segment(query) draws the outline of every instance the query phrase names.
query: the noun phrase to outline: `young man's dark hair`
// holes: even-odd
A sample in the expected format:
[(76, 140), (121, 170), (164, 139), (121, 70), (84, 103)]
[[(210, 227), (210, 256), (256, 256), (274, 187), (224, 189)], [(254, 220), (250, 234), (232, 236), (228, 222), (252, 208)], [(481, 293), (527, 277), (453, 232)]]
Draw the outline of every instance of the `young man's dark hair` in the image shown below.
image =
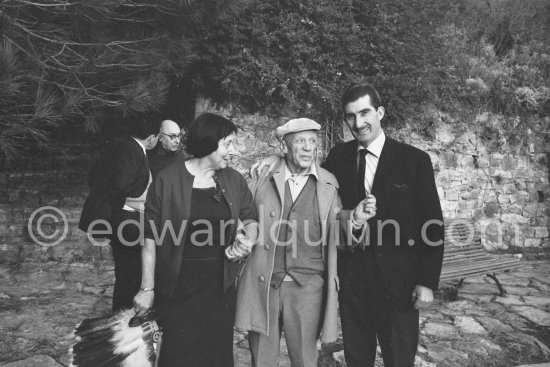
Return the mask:
[(360, 98), (366, 95), (370, 97), (371, 104), (376, 110), (382, 105), (382, 101), (380, 95), (373, 86), (367, 83), (361, 83), (357, 84), (353, 84), (347, 87), (343, 93), (341, 100), (341, 107), (343, 111), (345, 107), (348, 103), (355, 101)]
[(211, 113), (203, 113), (192, 122), (188, 130), (187, 152), (196, 158), (201, 158), (206, 156), (217, 150), (219, 141), (233, 133), (237, 133), (238, 129), (234, 123), (224, 117)]
[(160, 127), (160, 121), (161, 121), (155, 113), (140, 113), (131, 116), (126, 119), (126, 122), (130, 130), (130, 135), (136, 138), (141, 140), (145, 139), (151, 135), (155, 135), (159, 133)]

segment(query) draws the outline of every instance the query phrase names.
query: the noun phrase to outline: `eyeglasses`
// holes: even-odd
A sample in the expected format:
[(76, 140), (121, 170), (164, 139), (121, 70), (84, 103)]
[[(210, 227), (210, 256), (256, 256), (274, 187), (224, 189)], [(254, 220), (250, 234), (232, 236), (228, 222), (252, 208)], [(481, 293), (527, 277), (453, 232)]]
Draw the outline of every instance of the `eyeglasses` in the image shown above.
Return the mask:
[(182, 134), (171, 134), (161, 133), (159, 134), (164, 135), (168, 137), (172, 140), (180, 139), (181, 140), (183, 136)]

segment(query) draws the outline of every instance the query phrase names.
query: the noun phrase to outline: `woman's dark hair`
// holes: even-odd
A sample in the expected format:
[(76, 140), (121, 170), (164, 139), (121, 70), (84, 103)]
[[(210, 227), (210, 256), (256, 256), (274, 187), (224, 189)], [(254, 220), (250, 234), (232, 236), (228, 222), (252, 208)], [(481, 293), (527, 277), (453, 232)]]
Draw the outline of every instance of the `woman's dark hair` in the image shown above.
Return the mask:
[(368, 95), (370, 98), (371, 105), (376, 109), (381, 106), (382, 102), (381, 98), (379, 94), (373, 86), (367, 83), (361, 83), (359, 84), (353, 84), (347, 87), (345, 91), (343, 92), (341, 100), (341, 107), (343, 112), (346, 105), (357, 100), (362, 97)]
[(201, 158), (206, 156), (217, 150), (219, 141), (233, 133), (237, 133), (238, 129), (234, 123), (224, 117), (211, 113), (203, 113), (194, 120), (189, 127), (187, 133), (188, 136), (186, 144), (187, 148), (187, 152), (196, 158)]

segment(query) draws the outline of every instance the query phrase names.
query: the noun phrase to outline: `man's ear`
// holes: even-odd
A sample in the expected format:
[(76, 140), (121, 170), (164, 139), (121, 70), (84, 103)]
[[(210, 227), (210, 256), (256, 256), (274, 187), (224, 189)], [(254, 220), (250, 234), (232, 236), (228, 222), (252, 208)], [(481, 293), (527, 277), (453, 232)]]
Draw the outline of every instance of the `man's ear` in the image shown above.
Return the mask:
[(154, 148), (158, 141), (159, 134), (150, 134), (152, 135), (148, 136), (146, 140), (148, 145), (151, 149)]
[(285, 154), (288, 152), (288, 148), (287, 145), (286, 140), (283, 139), (285, 138), (281, 139), (281, 149), (284, 155)]
[(379, 120), (383, 120), (382, 119), (385, 115), (385, 111), (384, 107), (380, 106), (381, 107), (378, 107), (377, 111)]

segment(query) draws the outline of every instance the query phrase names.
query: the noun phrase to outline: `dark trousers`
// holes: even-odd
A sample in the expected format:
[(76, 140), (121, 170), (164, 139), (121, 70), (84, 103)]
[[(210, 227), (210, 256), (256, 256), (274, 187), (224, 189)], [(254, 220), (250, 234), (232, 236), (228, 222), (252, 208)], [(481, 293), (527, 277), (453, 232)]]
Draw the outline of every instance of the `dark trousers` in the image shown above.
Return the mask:
[[(114, 313), (125, 309), (129, 309), (133, 307), (133, 299), (139, 290), (141, 283), (141, 276), (142, 272), (141, 263), (141, 245), (137, 244), (133, 246), (129, 246), (125, 245), (123, 239), (128, 243), (136, 241), (139, 237), (139, 228), (135, 223), (123, 226), (120, 237), (116, 232), (112, 234), (111, 241), (115, 270), (115, 283), (113, 293), (113, 304), (112, 309)], [(130, 212), (122, 210), (120, 214), (116, 219), (113, 228), (117, 229), (124, 220), (131, 219), (139, 222), (139, 212)]]
[(414, 360), (418, 344), (419, 330), (419, 312), (413, 308), (403, 310), (397, 309), (386, 291), (383, 280), (375, 261), (375, 255), (372, 251), (365, 253), (359, 251), (354, 253), (339, 254), (340, 291), (339, 296), (340, 311), (344, 344), (345, 361), (348, 367), (373, 367), (376, 356), (377, 338), (381, 348), (385, 367), (414, 367)]

